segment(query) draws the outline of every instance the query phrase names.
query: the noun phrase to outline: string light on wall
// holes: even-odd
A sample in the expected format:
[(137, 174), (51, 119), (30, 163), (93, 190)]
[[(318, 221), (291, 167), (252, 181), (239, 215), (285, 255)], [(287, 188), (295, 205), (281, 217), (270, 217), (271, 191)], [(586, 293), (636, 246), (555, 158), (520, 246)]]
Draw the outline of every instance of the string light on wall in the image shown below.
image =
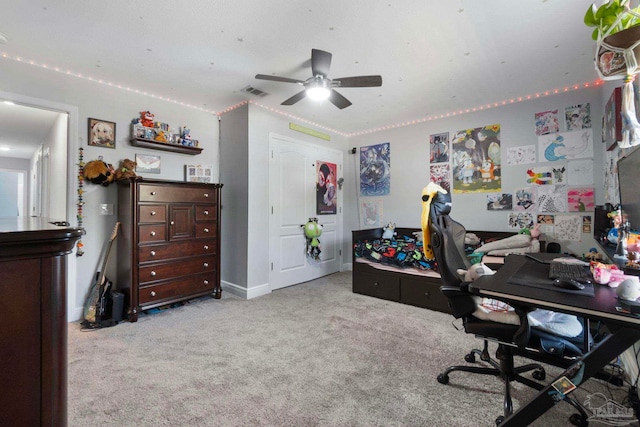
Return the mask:
[[(83, 150), (82, 146), (79, 150), (78, 175), (77, 204), (77, 226), (82, 230), (82, 234), (86, 233), (85, 232), (83, 226), (83, 207), (84, 203), (83, 196), (84, 191), (83, 187), (84, 183), (84, 171), (83, 171), (85, 164), (83, 158)], [(84, 253), (84, 245), (81, 239), (79, 239), (76, 244), (76, 256), (82, 256)]]

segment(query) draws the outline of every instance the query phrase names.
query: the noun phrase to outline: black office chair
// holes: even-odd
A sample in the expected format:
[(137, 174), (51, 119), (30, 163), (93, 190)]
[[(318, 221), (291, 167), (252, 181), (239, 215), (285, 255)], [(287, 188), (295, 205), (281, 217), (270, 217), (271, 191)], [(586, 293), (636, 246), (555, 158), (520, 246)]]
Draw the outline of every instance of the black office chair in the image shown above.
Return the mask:
[[(433, 197), (430, 206), (430, 244), (434, 253), (443, 284), (440, 289), (448, 299), (449, 308), (455, 318), (462, 319), (465, 332), (472, 334), (484, 340), (483, 350), (474, 349), (464, 357), (466, 362), (474, 363), (477, 356), (492, 367), (485, 367), (462, 365), (448, 367), (437, 379), (441, 384), (448, 384), (450, 372), (460, 371), (500, 377), (504, 382), (504, 415), (496, 418), (496, 425), (500, 423), (513, 412), (513, 408), (509, 382), (516, 381), (540, 391), (546, 386), (521, 375), (526, 372), (532, 371), (533, 378), (542, 381), (546, 375), (543, 366), (538, 363), (532, 363), (517, 367), (513, 364), (516, 355), (566, 368), (582, 355), (584, 347), (590, 345), (589, 339), (581, 336), (570, 339), (545, 333), (529, 326), (526, 308), (514, 307), (520, 319), (520, 325), (505, 324), (478, 319), (472, 315), (476, 307), (468, 288), (468, 283), (463, 282), (457, 270), (462, 269), (466, 270), (471, 266), (464, 248), (465, 228), (449, 216), (451, 208), (451, 199), (449, 194), (437, 192)], [(565, 400), (578, 410), (580, 414), (573, 414), (570, 419), (572, 424), (580, 426), (588, 425), (586, 411), (574, 400), (565, 396)], [(490, 357), (488, 349), (488, 341), (494, 341), (498, 343), (495, 360)], [(542, 343), (552, 343), (550, 352), (542, 348)]]

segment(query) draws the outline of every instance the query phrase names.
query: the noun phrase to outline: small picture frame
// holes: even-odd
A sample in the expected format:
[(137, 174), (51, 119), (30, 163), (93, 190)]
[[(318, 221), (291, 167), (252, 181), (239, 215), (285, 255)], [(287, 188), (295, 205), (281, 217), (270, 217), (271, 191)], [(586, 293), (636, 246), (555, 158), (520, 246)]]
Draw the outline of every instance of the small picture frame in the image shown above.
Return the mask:
[(185, 165), (185, 181), (192, 182), (213, 183), (213, 165)]
[(88, 145), (93, 146), (116, 149), (116, 123), (108, 121), (92, 118), (88, 118)]
[(156, 155), (142, 154), (135, 154), (136, 168), (136, 172), (140, 173), (144, 173), (161, 174), (161, 160), (160, 156)]
[(622, 139), (622, 130), (621, 103), (622, 101), (621, 88), (617, 86), (614, 90), (604, 108), (603, 121), (603, 141), (606, 145), (607, 152), (613, 150)]

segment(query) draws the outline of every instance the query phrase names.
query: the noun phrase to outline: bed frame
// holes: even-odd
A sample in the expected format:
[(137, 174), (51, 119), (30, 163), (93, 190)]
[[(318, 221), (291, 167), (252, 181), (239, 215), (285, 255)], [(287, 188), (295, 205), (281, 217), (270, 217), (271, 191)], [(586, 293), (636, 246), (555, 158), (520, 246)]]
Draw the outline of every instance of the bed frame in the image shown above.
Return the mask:
[[(440, 291), (441, 281), (439, 277), (430, 272), (423, 271), (413, 268), (399, 268), (392, 271), (378, 268), (373, 264), (358, 261), (352, 251), (352, 292), (361, 294), (443, 312), (449, 313), (447, 300)], [(383, 232), (383, 228), (352, 230), (352, 247), (356, 242), (381, 238)], [(509, 237), (516, 233), (510, 232), (496, 232), (468, 231), (476, 234), (484, 242)], [(420, 228), (395, 228), (397, 236), (407, 235), (412, 236), (414, 232), (421, 232)], [(500, 264), (489, 264), (489, 267), (495, 270), (500, 267)]]

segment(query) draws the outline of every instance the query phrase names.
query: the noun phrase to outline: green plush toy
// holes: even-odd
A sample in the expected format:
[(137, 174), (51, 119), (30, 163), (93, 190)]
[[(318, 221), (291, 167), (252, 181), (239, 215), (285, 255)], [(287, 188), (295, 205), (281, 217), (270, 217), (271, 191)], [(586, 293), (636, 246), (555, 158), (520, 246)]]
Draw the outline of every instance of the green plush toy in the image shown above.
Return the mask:
[(322, 233), (322, 226), (318, 224), (318, 218), (309, 218), (309, 221), (303, 226), (305, 235), (307, 239), (307, 256), (319, 261), (321, 251), (319, 238)]

